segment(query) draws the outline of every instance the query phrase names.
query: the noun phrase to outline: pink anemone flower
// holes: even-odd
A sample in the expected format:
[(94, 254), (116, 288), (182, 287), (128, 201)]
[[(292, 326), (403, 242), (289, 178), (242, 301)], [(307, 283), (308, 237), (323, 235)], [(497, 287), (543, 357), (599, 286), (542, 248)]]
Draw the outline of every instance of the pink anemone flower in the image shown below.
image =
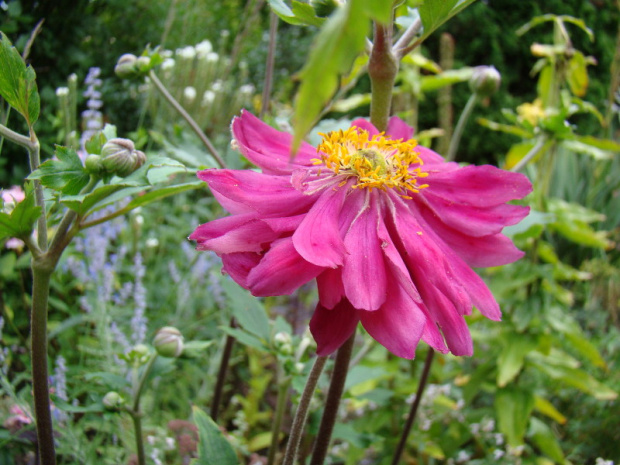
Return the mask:
[(256, 296), (286, 295), (316, 277), (319, 301), (309, 324), (320, 356), (330, 355), (350, 337), (359, 322), (373, 338), (398, 357), (413, 358), (420, 339), (444, 354), (471, 355), (474, 348), (464, 316), (471, 314), (473, 305), (488, 319), (501, 320), (500, 308), (482, 279), (471, 268), (497, 266), (517, 261), (523, 254), (502, 231), (505, 226), (516, 224), (528, 214), (529, 208), (506, 203), (524, 197), (532, 190), (527, 177), (490, 166), (464, 166), (445, 162), (442, 157), (412, 140), (413, 130), (397, 117), (391, 118), (384, 135), (364, 119), (354, 120), (349, 130), (326, 133), (317, 149), (304, 142), (295, 157), (291, 159), (291, 135), (273, 129), (246, 111), (232, 122), (233, 142), (247, 158), (263, 171), (208, 169), (198, 173), (199, 178), (207, 182), (216, 199), (232, 215), (198, 226), (189, 239), (197, 241), (197, 250), (214, 250), (223, 260), (223, 271)]

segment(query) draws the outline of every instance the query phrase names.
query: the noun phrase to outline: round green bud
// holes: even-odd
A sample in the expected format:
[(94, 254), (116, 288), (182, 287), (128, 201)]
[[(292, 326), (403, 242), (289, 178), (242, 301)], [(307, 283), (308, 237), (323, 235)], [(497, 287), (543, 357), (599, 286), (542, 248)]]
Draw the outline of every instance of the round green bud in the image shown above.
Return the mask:
[(488, 97), (495, 93), (499, 88), (501, 81), (501, 75), (494, 66), (480, 66), (475, 68), (472, 76), (469, 81), (470, 88), (474, 93), (483, 98)]
[(100, 155), (89, 155), (85, 161), (85, 167), (89, 174), (95, 175), (99, 175), (103, 173), (104, 169)]
[(121, 177), (126, 177), (132, 173), (145, 163), (146, 157), (143, 152), (136, 150), (132, 141), (128, 139), (114, 138), (106, 142), (101, 150), (102, 164), (105, 169), (108, 173), (115, 174)]
[(155, 336), (153, 342), (155, 349), (160, 356), (172, 358), (178, 357), (182, 354), (184, 347), (184, 339), (181, 333), (177, 328), (167, 326), (160, 329)]
[(120, 394), (114, 391), (110, 391), (103, 397), (102, 402), (105, 408), (110, 411), (117, 411), (121, 409), (125, 401)]
[(123, 54), (119, 59), (114, 69), (116, 75), (122, 79), (136, 77), (137, 73), (137, 69), (136, 65), (137, 57), (132, 54)]
[(146, 56), (142, 56), (136, 59), (136, 69), (137, 69), (139, 73), (148, 73), (151, 69), (151, 61), (150, 57)]

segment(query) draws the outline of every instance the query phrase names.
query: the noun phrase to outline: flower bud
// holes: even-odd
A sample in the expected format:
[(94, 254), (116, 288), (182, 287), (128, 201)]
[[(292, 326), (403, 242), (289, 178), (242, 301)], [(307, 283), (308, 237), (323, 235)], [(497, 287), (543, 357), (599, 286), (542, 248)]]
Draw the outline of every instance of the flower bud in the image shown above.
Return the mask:
[(137, 69), (136, 65), (137, 57), (132, 54), (123, 54), (119, 59), (114, 69), (116, 75), (121, 78), (131, 78), (137, 76)]
[(116, 411), (120, 409), (123, 405), (125, 401), (120, 394), (114, 391), (109, 391), (103, 398), (102, 402), (105, 408), (110, 411)]
[(132, 347), (127, 356), (130, 361), (140, 363), (138, 364), (143, 364), (147, 362), (150, 356), (150, 350), (148, 346), (144, 344), (138, 344)]
[(274, 337), (274, 344), (276, 349), (281, 353), (285, 355), (291, 355), (293, 352), (292, 344), (292, 340), (290, 334), (283, 332), (277, 332)]
[(153, 344), (158, 354), (164, 357), (174, 358), (178, 357), (182, 354), (184, 346), (184, 340), (180, 331), (176, 328), (167, 326), (160, 329), (156, 334), (153, 341)]
[(99, 175), (104, 172), (104, 167), (102, 163), (101, 157), (98, 155), (89, 155), (86, 159), (84, 163), (85, 167), (89, 174), (95, 175)]
[(128, 139), (114, 138), (105, 143), (101, 151), (102, 163), (106, 171), (110, 173), (115, 174), (121, 177), (126, 177), (132, 173), (145, 163), (146, 158), (143, 152), (136, 150), (132, 141)]
[(146, 56), (142, 56), (136, 59), (136, 66), (137, 70), (141, 73), (148, 73), (151, 69), (151, 61), (150, 57)]
[(499, 88), (501, 81), (501, 76), (494, 66), (480, 66), (475, 68), (472, 76), (469, 81), (470, 88), (474, 93), (483, 98), (488, 97), (495, 93)]

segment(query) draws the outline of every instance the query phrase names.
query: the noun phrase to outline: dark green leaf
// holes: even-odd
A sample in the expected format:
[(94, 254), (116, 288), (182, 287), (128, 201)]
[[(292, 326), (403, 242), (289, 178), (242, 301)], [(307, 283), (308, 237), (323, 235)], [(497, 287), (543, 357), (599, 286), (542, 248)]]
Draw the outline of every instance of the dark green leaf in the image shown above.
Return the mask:
[(34, 224), (41, 214), (41, 207), (35, 206), (34, 191), (30, 191), (22, 202), (17, 203), (13, 211), (9, 214), (0, 211), (0, 239), (8, 237), (25, 237), (30, 235), (33, 229)]
[(30, 174), (29, 179), (39, 179), (44, 186), (61, 192), (68, 195), (75, 195), (79, 193), (83, 187), (88, 184), (90, 177), (89, 173), (85, 169), (78, 155), (73, 149), (66, 147), (56, 146), (55, 154), (58, 159), (51, 159), (41, 164), (37, 170)]
[(197, 407), (193, 407), (193, 418), (198, 430), (199, 441), (198, 448), (198, 457), (191, 462), (192, 465), (238, 465), (239, 461), (234, 450), (217, 425), (207, 414)]
[(18, 51), (13, 46), (5, 34), (0, 31), (0, 95), (25, 118), (29, 126), (33, 126), (39, 116), (40, 106), (40, 98), (37, 89), (36, 78), (36, 74), (32, 67), (26, 65)]

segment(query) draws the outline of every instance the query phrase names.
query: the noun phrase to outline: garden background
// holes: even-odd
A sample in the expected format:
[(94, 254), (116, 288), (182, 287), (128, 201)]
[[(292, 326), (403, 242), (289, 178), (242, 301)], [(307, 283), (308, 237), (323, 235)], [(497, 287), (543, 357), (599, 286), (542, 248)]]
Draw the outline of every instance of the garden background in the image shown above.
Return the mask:
[[(130, 416), (110, 405), (110, 391), (126, 402), (131, 398), (132, 380), (160, 327), (174, 326), (184, 335), (186, 349), (180, 358), (158, 358), (142, 392), (143, 432), (149, 463), (211, 463), (201, 449), (200, 409), (215, 418), (240, 463), (266, 463), (278, 390), (286, 379), (292, 405), (284, 416), (283, 442), (313, 357), (314, 343), (305, 330), (316, 301), (316, 290), (309, 284), (292, 296), (256, 299), (222, 275), (218, 256), (196, 251), (186, 238), (201, 223), (224, 215), (204, 183), (196, 182), (195, 170), (216, 166), (216, 160), (176, 111), (159, 95), (151, 79), (120, 79), (113, 70), (122, 54), (157, 56), (156, 75), (199, 125), (231, 168), (250, 166), (230, 145), (229, 121), (244, 107), (280, 130), (291, 131), (299, 75), (321, 24), (296, 24), (282, 12), (286, 1), (110, 1), (72, 2), (0, 1), (0, 29), (21, 53), (30, 45), (27, 61), (36, 72), (42, 110), (36, 126), (43, 160), (54, 157), (56, 143), (78, 149), (85, 133), (112, 125), (148, 156), (164, 160), (149, 180), (161, 190), (132, 189), (107, 200), (66, 250), (52, 279), (49, 306), (49, 362), (59, 463), (112, 464), (136, 463), (135, 427)], [(445, 156), (457, 119), (470, 98), (473, 67), (492, 64), (502, 75), (499, 92), (478, 101), (462, 135), (456, 161), (513, 168), (535, 148), (542, 130), (548, 142), (524, 170), (539, 188), (529, 202), (534, 212), (508, 233), (527, 257), (513, 264), (479, 271), (500, 303), (504, 315), (501, 323), (486, 321), (477, 313), (469, 319), (476, 354), (466, 358), (437, 354), (402, 463), (415, 464), (568, 463), (588, 465), (620, 461), (620, 373), (620, 163), (618, 159), (620, 132), (620, 5), (616, 0), (477, 1), (444, 24), (400, 65), (393, 110), (415, 128), (418, 141)], [(398, 359), (366, 335), (359, 334), (327, 463), (389, 463), (421, 376), (427, 346), (421, 343), (415, 361)], [(30, 253), (7, 237), (0, 242), (1, 379), (0, 390), (0, 464), (32, 463), (34, 443), (29, 345)], [(346, 127), (352, 119), (368, 116), (370, 82), (362, 73), (349, 80), (324, 114), (316, 132)], [(0, 147), (0, 187), (23, 185), (30, 168), (23, 149), (5, 140)], [(565, 60), (568, 71), (558, 87), (563, 99), (558, 116), (546, 107), (545, 67)], [(264, 95), (272, 19), (268, 2), (279, 12), (272, 89), (267, 106)], [(301, 455), (308, 456), (321, 419), (319, 401), (311, 409)], [(213, 408), (220, 361), (228, 346), (232, 351), (222, 396)], [(19, 132), (28, 130), (18, 114), (1, 101), (0, 121)], [(554, 21), (530, 22), (541, 15), (564, 15), (570, 42), (559, 40)], [(333, 2), (315, 1), (317, 17), (328, 15)], [(329, 381), (326, 375), (319, 382), (318, 399), (324, 397)], [(402, 22), (417, 2), (400, 5)], [(152, 204), (149, 194), (163, 192)], [(33, 42), (27, 43), (43, 18)]]

